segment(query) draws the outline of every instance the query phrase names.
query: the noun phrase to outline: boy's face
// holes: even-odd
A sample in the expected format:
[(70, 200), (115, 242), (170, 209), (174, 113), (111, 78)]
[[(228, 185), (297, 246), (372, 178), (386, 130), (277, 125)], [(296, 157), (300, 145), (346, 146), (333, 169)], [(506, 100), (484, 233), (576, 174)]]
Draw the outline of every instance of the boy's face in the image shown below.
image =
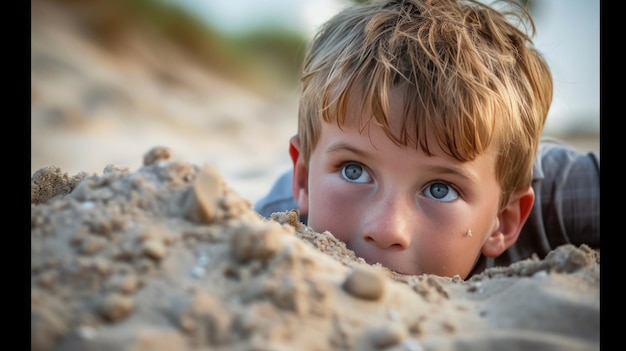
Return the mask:
[[(501, 253), (507, 246), (502, 240), (498, 207), (501, 190), (495, 174), (496, 154), (492, 151), (482, 154), (473, 161), (462, 163), (444, 154), (434, 141), (429, 144), (434, 147), (435, 156), (430, 157), (413, 147), (399, 147), (386, 136), (381, 128), (371, 123), (362, 134), (356, 126), (348, 124), (341, 128), (334, 123), (323, 123), (321, 137), (311, 155), (306, 175), (296, 175), (293, 181), (304, 185), (300, 191), (294, 190), (301, 212), (308, 215), (308, 225), (317, 232), (329, 231), (370, 264), (379, 263), (399, 273), (408, 274), (433, 274), (445, 276), (459, 275), (465, 280), (482, 252), (490, 257)], [(402, 115), (401, 101), (392, 97), (392, 108), (389, 120), (392, 131), (397, 132)]]

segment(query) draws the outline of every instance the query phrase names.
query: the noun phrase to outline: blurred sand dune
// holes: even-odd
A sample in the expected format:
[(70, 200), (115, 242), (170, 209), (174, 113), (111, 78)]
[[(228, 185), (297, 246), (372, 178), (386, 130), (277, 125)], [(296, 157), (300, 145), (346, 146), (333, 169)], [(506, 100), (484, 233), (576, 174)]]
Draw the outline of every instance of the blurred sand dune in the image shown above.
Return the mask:
[(106, 165), (113, 164), (134, 169), (140, 167), (143, 153), (157, 145), (169, 146), (181, 160), (198, 164), (209, 163), (217, 167), (240, 194), (253, 201), (266, 192), (277, 175), (289, 167), (288, 138), (295, 133), (297, 105), (295, 92), (270, 99), (243, 88), (192, 61), (169, 43), (145, 31), (129, 33), (115, 51), (107, 50), (95, 43), (81, 27), (79, 19), (69, 11), (50, 1), (33, 1), (31, 17), (31, 108), (31, 173), (45, 166), (59, 166), (71, 175), (83, 171), (100, 174)]

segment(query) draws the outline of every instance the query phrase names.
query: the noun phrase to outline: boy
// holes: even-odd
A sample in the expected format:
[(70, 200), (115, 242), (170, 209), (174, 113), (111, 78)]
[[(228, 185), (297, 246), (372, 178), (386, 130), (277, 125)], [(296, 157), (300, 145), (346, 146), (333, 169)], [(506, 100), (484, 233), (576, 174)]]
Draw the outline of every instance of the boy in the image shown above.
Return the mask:
[[(567, 242), (599, 247), (599, 159), (593, 154), (582, 155), (570, 148), (549, 143), (538, 145), (552, 97), (552, 77), (546, 62), (533, 47), (530, 37), (494, 8), (471, 0), (396, 0), (351, 7), (337, 14), (322, 27), (309, 47), (303, 66), (297, 136), (290, 138), (290, 154), (294, 164), (293, 171), (282, 177), (269, 195), (254, 206), (263, 216), (297, 207), (305, 223), (317, 232), (329, 231), (369, 263), (379, 263), (401, 274), (459, 275), (463, 280), (489, 266), (504, 265), (534, 254), (545, 255), (550, 249)], [(524, 9), (510, 2), (509, 14), (534, 31), (533, 21)], [(291, 180), (292, 202), (285, 190)], [(569, 199), (566, 188), (579, 198)]]

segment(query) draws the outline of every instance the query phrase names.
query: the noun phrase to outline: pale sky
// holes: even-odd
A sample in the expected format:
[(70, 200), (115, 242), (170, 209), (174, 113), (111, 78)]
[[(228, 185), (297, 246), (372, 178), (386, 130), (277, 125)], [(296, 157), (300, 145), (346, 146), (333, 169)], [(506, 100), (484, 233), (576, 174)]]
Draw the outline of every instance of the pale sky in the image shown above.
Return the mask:
[[(536, 12), (534, 17), (537, 27), (536, 45), (544, 55), (552, 70), (555, 85), (553, 102), (546, 126), (546, 131), (560, 131), (576, 124), (599, 131), (600, 45), (600, 9), (599, 0), (535, 0)], [(205, 18), (221, 29), (234, 32), (248, 29), (263, 23), (274, 22), (289, 28), (300, 28), (312, 35), (319, 25), (347, 4), (347, 0), (162, 0), (172, 3), (178, 3), (194, 10), (201, 18)]]
[(260, 24), (274, 22), (289, 28), (303, 28), (306, 32), (313, 34), (319, 25), (336, 13), (349, 2), (345, 0), (162, 0), (171, 3), (176, 3), (191, 8), (202, 18), (206, 18), (220, 28), (234, 32), (250, 29)]
[[(538, 32), (535, 44), (541, 51), (551, 67), (555, 86), (553, 101), (546, 128), (558, 128), (569, 122), (589, 124), (599, 130), (600, 86), (600, 6), (598, 0), (535, 0), (538, 10), (535, 17)], [(574, 121), (577, 114), (585, 114), (583, 121)]]

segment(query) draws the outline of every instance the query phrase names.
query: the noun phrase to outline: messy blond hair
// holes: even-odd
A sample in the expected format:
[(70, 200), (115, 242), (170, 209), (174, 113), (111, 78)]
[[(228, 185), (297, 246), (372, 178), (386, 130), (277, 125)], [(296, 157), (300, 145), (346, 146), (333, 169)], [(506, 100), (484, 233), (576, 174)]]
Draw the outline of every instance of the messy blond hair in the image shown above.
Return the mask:
[[(309, 46), (302, 69), (298, 127), (302, 155), (306, 164), (320, 136), (321, 121), (337, 123), (341, 128), (346, 122), (348, 101), (356, 96), (363, 110), (352, 115), (359, 119), (356, 123), (361, 127), (371, 122), (382, 127), (389, 138), (398, 145), (418, 148), (432, 156), (428, 142), (435, 140), (445, 153), (460, 161), (473, 160), (494, 143), (499, 156), (496, 165), (496, 174), (503, 191), (500, 201), (501, 209), (513, 191), (530, 185), (533, 163), (552, 98), (552, 78), (549, 68), (532, 43), (535, 27), (529, 13), (515, 2), (501, 1), (505, 6), (499, 10), (474, 0), (393, 0), (350, 7), (339, 13), (323, 25)], [(404, 119), (400, 134), (390, 132), (388, 121), (390, 91), (398, 86), (405, 95)]]

